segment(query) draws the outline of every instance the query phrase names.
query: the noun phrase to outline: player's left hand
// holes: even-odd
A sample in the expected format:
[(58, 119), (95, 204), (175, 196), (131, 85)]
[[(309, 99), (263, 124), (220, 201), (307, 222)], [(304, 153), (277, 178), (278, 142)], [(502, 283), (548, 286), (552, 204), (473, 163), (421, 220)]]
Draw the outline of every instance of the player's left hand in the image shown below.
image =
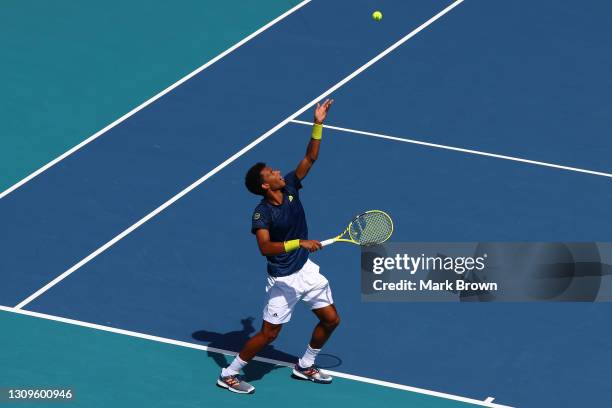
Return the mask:
[(334, 101), (333, 99), (327, 99), (322, 103), (324, 104), (317, 103), (314, 114), (314, 122), (317, 124), (322, 124), (326, 118), (328, 112), (330, 108)]

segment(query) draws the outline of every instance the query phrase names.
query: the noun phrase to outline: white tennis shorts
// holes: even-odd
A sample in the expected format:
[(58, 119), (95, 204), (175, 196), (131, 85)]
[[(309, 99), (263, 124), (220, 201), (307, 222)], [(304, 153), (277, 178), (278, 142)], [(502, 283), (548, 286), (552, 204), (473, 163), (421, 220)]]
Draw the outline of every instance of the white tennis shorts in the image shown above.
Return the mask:
[(266, 288), (266, 302), (263, 312), (263, 319), (268, 322), (274, 324), (282, 324), (287, 323), (290, 319), (295, 305), (301, 300), (308, 304), (311, 309), (318, 309), (333, 304), (333, 300), (330, 286), (328, 281), (324, 276), (319, 273), (319, 266), (308, 259), (302, 268), (298, 271), (290, 275), (281, 277), (276, 277), (268, 276)]

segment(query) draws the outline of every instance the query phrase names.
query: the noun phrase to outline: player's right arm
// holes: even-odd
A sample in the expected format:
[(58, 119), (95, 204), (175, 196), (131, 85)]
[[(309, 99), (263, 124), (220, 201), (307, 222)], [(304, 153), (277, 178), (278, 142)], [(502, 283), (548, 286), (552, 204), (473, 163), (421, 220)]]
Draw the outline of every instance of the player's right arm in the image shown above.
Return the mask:
[[(272, 256), (282, 254), (287, 252), (285, 242), (275, 242), (270, 240), (269, 230), (261, 228), (256, 230), (255, 233), (260, 252), (265, 256)], [(321, 243), (315, 240), (299, 240), (299, 247), (307, 249), (310, 252), (314, 252), (322, 248)]]

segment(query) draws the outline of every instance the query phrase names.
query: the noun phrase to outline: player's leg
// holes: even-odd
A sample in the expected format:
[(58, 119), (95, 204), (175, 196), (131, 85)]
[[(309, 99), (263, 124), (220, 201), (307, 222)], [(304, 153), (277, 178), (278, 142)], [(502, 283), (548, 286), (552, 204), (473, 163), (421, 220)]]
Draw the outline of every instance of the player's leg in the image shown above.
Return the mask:
[(320, 319), (314, 329), (309, 343), (303, 357), (298, 360), (298, 365), (302, 368), (307, 368), (312, 366), (315, 364), (315, 360), (321, 350), (333, 332), (338, 326), (340, 322), (340, 318), (334, 305), (333, 304), (317, 309), (313, 309), (313, 313)]
[(338, 326), (340, 322), (340, 318), (334, 305), (330, 286), (328, 280), (318, 272), (318, 267), (311, 264), (310, 269), (304, 276), (304, 280), (310, 284), (310, 288), (304, 296), (303, 300), (310, 305), (313, 312), (319, 320), (313, 331), (310, 341), (303, 356), (298, 361), (293, 370), (293, 376), (299, 378), (308, 380), (319, 383), (331, 383), (332, 377), (322, 372), (316, 367), (315, 362), (317, 356), (333, 332)]
[(331, 305), (312, 310), (319, 320), (313, 331), (309, 346), (315, 349), (321, 349), (327, 341), (333, 332), (338, 326), (340, 323), (340, 318), (337, 312), (335, 305), (331, 304)]
[(231, 391), (239, 393), (253, 393), (255, 389), (252, 385), (240, 379), (238, 375), (240, 372), (252, 358), (268, 345), (274, 341), (280, 332), (283, 324), (274, 324), (264, 321), (261, 330), (247, 341), (243, 348), (228, 367), (222, 369), (221, 374), (217, 382), (218, 385)]
[(221, 374), (217, 382), (217, 384), (234, 392), (245, 393), (250, 393), (254, 392), (254, 387), (239, 378), (238, 374), (254, 356), (269, 344), (273, 342), (281, 331), (282, 325), (290, 320), (293, 309), (297, 303), (299, 298), (298, 293), (295, 289), (291, 287), (292, 281), (292, 277), (285, 277), (271, 281), (270, 285), (266, 288), (267, 294), (267, 300), (263, 312), (263, 323), (260, 331), (255, 335), (249, 339), (239, 354), (228, 367), (222, 369)]
[(264, 320), (260, 331), (255, 335), (249, 339), (239, 354), (238, 357), (245, 362), (248, 362), (264, 348), (275, 340), (280, 332), (283, 324), (273, 324)]

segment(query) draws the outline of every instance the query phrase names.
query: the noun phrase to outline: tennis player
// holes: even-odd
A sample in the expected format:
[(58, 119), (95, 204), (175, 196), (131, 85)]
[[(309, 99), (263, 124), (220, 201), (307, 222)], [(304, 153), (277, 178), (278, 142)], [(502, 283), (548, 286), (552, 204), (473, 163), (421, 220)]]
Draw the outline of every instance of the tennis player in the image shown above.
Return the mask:
[(294, 308), (300, 299), (308, 305), (319, 320), (304, 354), (293, 367), (292, 377), (319, 383), (330, 383), (333, 379), (315, 366), (315, 358), (341, 320), (334, 306), (329, 281), (319, 273), (319, 266), (309, 259), (309, 254), (322, 248), (320, 242), (308, 239), (308, 231), (305, 213), (300, 200), (299, 190), (303, 187), (301, 181), (308, 173), (318, 156), (322, 133), (322, 125), (334, 100), (328, 99), (322, 104), (317, 104), (314, 114), (314, 124), (305, 157), (301, 160), (296, 169), (282, 177), (280, 171), (258, 162), (248, 170), (245, 179), (247, 190), (264, 198), (256, 207), (252, 217), (252, 231), (255, 235), (261, 254), (267, 257), (267, 271), (266, 300), (263, 312), (263, 323), (260, 331), (248, 340), (243, 349), (228, 367), (222, 369), (216, 385), (237, 393), (253, 393), (256, 388), (239, 378), (239, 371), (261, 350), (276, 339), (283, 325), (290, 320)]

